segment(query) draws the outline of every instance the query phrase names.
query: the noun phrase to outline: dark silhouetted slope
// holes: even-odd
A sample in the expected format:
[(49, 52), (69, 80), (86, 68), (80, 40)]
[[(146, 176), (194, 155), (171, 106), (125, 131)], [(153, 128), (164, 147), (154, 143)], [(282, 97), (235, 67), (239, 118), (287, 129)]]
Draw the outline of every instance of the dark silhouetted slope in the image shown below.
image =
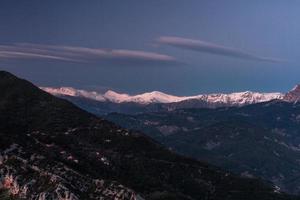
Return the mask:
[(14, 199), (111, 199), (138, 200), (145, 199), (149, 200), (160, 199), (196, 200), (201, 199), (239, 200), (244, 199), (292, 199), (292, 197), (277, 193), (276, 189), (256, 179), (241, 178), (201, 162), (176, 155), (142, 134), (123, 129), (107, 121), (98, 118), (81, 110), (70, 103), (47, 94), (28, 82), (20, 79), (6, 72), (0, 72), (0, 181), (1, 195), (9, 195)]

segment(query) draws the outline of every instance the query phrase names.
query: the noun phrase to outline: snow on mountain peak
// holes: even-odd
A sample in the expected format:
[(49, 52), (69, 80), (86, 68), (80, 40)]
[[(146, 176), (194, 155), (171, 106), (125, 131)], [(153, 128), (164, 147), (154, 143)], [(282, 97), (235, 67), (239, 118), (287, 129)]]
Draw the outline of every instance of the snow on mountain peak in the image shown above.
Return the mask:
[(295, 87), (284, 96), (284, 100), (290, 102), (299, 102), (300, 98), (300, 84), (297, 84)]
[(171, 95), (170, 95), (157, 91), (150, 92), (136, 95), (131, 96), (127, 94), (122, 94), (109, 90), (104, 94), (104, 98), (112, 102), (118, 103), (129, 102), (134, 102), (142, 104), (157, 103), (166, 103), (177, 102), (185, 99), (183, 98), (185, 97), (179, 97)]
[(205, 101), (212, 103), (223, 103), (235, 105), (242, 105), (262, 102), (269, 101), (273, 99), (283, 99), (284, 94), (278, 93), (261, 93), (248, 91), (226, 94), (219, 93), (211, 94), (207, 94), (192, 96), (177, 96), (166, 94), (162, 92), (156, 91), (135, 95), (124, 94), (120, 93), (110, 90), (103, 94), (98, 93), (94, 91), (77, 90), (77, 89), (70, 87), (51, 88), (49, 87), (40, 87), (47, 92), (57, 96), (64, 95), (71, 96), (82, 97), (99, 101), (108, 101), (116, 103), (133, 102), (141, 104), (160, 103), (171, 103), (194, 99)]
[(295, 85), (293, 89), (290, 91), (296, 91), (300, 92), (300, 84), (296, 84), (298, 85)]
[(145, 104), (150, 103), (169, 103), (176, 102), (180, 101), (185, 100), (185, 97), (181, 97), (170, 95), (157, 91), (152, 91), (154, 92), (150, 92), (133, 96), (131, 97), (131, 101), (136, 102), (140, 102)]
[(111, 90), (109, 90), (103, 95), (105, 99), (115, 103), (120, 103), (125, 102), (131, 97), (127, 94), (123, 94), (115, 92)]
[(41, 87), (39, 88), (45, 91), (54, 95), (62, 95), (73, 96), (77, 96), (77, 90), (71, 87), (63, 87), (57, 88), (45, 87)]
[(203, 95), (199, 95), (198, 98), (204, 101), (212, 103), (220, 103), (232, 105), (244, 105), (248, 104), (264, 102), (269, 101), (275, 99), (281, 99), (283, 98), (283, 94), (279, 93), (262, 93), (247, 91), (243, 92), (239, 92), (227, 94), (218, 93), (214, 94)]
[(82, 97), (99, 101), (106, 101), (106, 99), (100, 94), (94, 91), (90, 91), (80, 90), (70, 87), (61, 87), (57, 88), (47, 87), (41, 87), (39, 88), (47, 92), (56, 96), (67, 96)]

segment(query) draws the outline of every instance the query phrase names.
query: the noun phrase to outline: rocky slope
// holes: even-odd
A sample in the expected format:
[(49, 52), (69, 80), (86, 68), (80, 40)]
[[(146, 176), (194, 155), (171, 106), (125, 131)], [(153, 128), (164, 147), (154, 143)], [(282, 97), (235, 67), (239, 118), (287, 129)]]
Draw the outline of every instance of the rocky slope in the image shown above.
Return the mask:
[(183, 157), (169, 151), (157, 143), (142, 134), (123, 129), (107, 121), (98, 118), (78, 108), (66, 101), (49, 95), (28, 82), (20, 79), (6, 72), (0, 72), (0, 175), (0, 196), (4, 199), (58, 199), (62, 200), (87, 199), (142, 200), (167, 199), (189, 200), (208, 199), (216, 200), (237, 199), (296, 199), (296, 198), (279, 193), (276, 187), (272, 187), (263, 182), (256, 179), (242, 178), (201, 162)]

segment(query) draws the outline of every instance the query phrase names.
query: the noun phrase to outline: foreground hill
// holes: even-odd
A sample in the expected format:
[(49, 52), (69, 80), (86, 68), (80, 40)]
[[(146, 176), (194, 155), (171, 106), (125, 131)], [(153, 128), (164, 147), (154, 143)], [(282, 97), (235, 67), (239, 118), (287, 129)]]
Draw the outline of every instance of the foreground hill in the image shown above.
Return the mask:
[(28, 82), (20, 79), (7, 72), (0, 72), (0, 174), (0, 196), (3, 200), (7, 198), (20, 199), (117, 199), (121, 200), (162, 199), (194, 200), (199, 199), (240, 199), (294, 199), (278, 192), (275, 188), (255, 179), (241, 178), (201, 162), (179, 156), (167, 150), (157, 143), (142, 134), (123, 129), (107, 121), (98, 118), (78, 108), (66, 101), (49, 95)]
[[(247, 177), (257, 176), (270, 181), (279, 186), (281, 190), (296, 194), (300, 194), (300, 103), (275, 100), (273, 101), (241, 107), (229, 108), (207, 109), (181, 109), (168, 112), (160, 112), (135, 115), (112, 114), (107, 116), (107, 119), (111, 120), (123, 126), (131, 129), (140, 130), (178, 152), (182, 154), (202, 160), (206, 160), (213, 164)], [(296, 100), (299, 96), (298, 87), (287, 95), (291, 99)]]

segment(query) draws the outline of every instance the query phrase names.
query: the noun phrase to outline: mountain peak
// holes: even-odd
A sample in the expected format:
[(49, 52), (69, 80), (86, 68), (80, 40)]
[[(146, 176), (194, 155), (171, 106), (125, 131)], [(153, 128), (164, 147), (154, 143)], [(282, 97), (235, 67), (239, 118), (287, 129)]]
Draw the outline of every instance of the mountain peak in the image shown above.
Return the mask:
[(0, 78), (8, 78), (8, 77), (16, 79), (16, 78), (18, 78), (9, 72), (5, 71), (1, 70), (3, 71), (0, 70)]
[(284, 100), (290, 102), (298, 102), (300, 99), (300, 84), (297, 84), (292, 90), (285, 94), (287, 95), (284, 96)]
[(15, 76), (13, 75), (9, 72), (2, 70), (0, 70), (0, 74), (1, 76), (6, 74), (10, 74), (11, 76)]
[[(15, 128), (24, 127), (28, 130), (34, 128), (47, 129), (51, 127), (55, 129), (59, 129), (59, 120), (61, 119), (68, 118), (64, 122), (68, 121), (68, 122), (71, 127), (80, 121), (79, 116), (89, 116), (89, 114), (76, 107), (71, 103), (65, 100), (56, 98), (44, 91), (39, 89), (33, 84), (26, 80), (17, 77), (8, 72), (0, 71), (0, 89), (1, 93), (0, 98), (0, 114), (1, 112), (0, 120), (6, 121), (6, 123), (0, 125), (0, 131), (3, 128), (11, 127)], [(14, 120), (8, 116), (13, 112), (15, 116)], [(64, 110), (64, 112), (60, 111)]]
[(54, 88), (46, 87), (42, 87), (40, 88), (47, 92), (53, 94), (61, 95), (76, 96), (76, 89), (71, 87), (64, 87)]
[(118, 93), (114, 91), (110, 90), (108, 90), (103, 96), (105, 99), (115, 103), (120, 103), (125, 101), (129, 98), (131, 97), (127, 94)]
[(300, 91), (300, 84), (296, 84), (298, 85), (295, 85), (293, 89), (290, 91)]

